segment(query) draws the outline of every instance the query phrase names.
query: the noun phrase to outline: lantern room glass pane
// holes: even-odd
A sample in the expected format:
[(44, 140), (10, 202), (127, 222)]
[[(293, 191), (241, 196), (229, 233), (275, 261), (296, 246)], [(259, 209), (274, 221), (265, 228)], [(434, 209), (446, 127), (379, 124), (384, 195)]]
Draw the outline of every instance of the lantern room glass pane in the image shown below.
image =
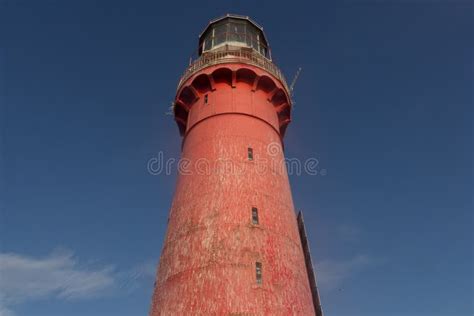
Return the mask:
[(238, 34), (230, 32), (228, 35), (228, 41), (233, 41), (238, 42), (239, 40)]
[(212, 48), (212, 39), (209, 37), (205, 39), (204, 42), (203, 46), (203, 50), (208, 50)]
[(214, 46), (216, 46), (225, 42), (226, 40), (226, 34), (225, 32), (223, 33), (216, 34), (218, 33), (216, 33), (214, 40)]
[(237, 33), (245, 33), (245, 27), (246, 25), (242, 23), (232, 23), (231, 26), (232, 26), (231, 31)]
[(251, 33), (246, 33), (246, 43), (248, 47), (251, 47), (252, 40)]
[(214, 29), (215, 35), (216, 35), (227, 32), (227, 24), (225, 23), (221, 24), (217, 24)]

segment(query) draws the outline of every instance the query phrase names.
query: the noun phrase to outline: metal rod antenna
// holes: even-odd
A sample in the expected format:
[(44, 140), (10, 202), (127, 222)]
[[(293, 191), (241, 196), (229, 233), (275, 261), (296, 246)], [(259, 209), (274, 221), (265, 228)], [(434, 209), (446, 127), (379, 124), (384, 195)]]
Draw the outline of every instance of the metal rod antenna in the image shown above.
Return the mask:
[(168, 111), (164, 113), (166, 114), (164, 115), (174, 115), (175, 103), (173, 102), (170, 103), (172, 104), (168, 107)]
[(290, 95), (293, 95), (294, 87), (299, 76), (302, 69), (302, 67), (299, 67), (291, 83), (289, 88), (290, 92)]

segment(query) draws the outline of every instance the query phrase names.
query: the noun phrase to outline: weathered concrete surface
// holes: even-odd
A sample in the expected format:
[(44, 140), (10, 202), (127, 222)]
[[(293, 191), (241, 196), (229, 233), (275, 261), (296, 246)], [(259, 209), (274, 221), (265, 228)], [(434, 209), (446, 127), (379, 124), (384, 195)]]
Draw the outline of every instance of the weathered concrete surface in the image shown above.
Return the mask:
[[(287, 173), (283, 163), (281, 135), (289, 122), (290, 108), (287, 93), (279, 82), (259, 68), (243, 64), (230, 64), (206, 68), (191, 78), (180, 87), (177, 94), (176, 118), (184, 135), (182, 157), (189, 160), (189, 167), (179, 175), (176, 190), (171, 208), (167, 233), (160, 260), (150, 315), (314, 315), (314, 309)], [(262, 263), (262, 284), (256, 282), (256, 262)], [(258, 207), (259, 224), (252, 224), (252, 207)], [(254, 159), (248, 160), (248, 147), (253, 149)]]

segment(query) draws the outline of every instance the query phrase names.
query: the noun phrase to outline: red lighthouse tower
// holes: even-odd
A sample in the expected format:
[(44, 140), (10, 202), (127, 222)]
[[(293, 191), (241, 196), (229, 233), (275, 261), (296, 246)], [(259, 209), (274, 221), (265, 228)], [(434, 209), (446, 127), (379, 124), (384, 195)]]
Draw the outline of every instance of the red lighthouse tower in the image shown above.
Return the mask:
[(247, 17), (229, 15), (211, 22), (199, 38), (199, 56), (188, 68), (179, 82), (174, 107), (175, 118), (183, 139), (181, 164), (156, 280), (150, 315), (322, 315), (302, 218), (295, 213), (282, 147), (283, 136), (290, 121), (291, 101), (287, 84), (282, 74), (272, 61), (270, 49), (262, 28)]

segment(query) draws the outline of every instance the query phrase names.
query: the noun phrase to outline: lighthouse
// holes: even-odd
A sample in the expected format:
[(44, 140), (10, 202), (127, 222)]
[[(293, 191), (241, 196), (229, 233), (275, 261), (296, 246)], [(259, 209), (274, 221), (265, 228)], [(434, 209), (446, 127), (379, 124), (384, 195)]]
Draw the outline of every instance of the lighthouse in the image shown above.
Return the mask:
[(283, 139), (291, 118), (292, 107), (289, 88), (281, 71), (273, 62), (270, 47), (262, 27), (246, 16), (227, 15), (210, 22), (199, 37), (198, 56), (187, 68), (179, 81), (173, 107), (174, 117), (182, 137), (182, 152), (175, 192), (169, 213), (167, 230), (155, 281), (150, 316), (173, 315), (322, 315), (317, 287), (302, 215), (295, 211), (286, 167), (284, 161)]

